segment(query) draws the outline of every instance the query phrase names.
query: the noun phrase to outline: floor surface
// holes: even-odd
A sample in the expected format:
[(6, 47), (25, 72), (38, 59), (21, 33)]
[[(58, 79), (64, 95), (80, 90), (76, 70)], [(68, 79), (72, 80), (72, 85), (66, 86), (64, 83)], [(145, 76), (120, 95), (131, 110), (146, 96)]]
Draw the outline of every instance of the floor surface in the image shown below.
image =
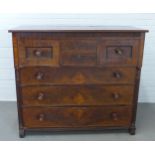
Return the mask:
[(84, 141), (142, 141), (148, 140), (150, 141), (154, 141), (155, 139), (155, 104), (146, 104), (148, 103), (143, 104), (139, 104), (138, 107), (137, 117), (136, 126), (137, 130), (136, 131), (136, 135), (132, 136), (127, 133), (106, 133), (102, 132), (96, 133), (91, 132), (77, 133), (59, 133), (53, 134), (55, 133), (49, 134), (51, 133), (45, 134), (28, 134), (23, 138), (19, 138), (18, 133), (18, 123), (17, 112), (16, 103), (14, 102), (0, 102), (0, 140), (3, 141), (32, 141)]

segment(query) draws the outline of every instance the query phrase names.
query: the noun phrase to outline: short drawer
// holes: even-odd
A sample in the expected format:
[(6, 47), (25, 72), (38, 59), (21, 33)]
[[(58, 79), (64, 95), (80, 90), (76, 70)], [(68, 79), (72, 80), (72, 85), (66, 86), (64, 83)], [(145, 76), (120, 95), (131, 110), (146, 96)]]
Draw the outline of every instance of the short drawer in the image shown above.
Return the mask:
[(112, 126), (119, 127), (121, 126), (126, 127), (130, 126), (131, 118), (131, 108), (130, 106), (126, 106), (124, 107), (49, 107), (51, 108), (45, 107), (36, 107), (24, 108), (22, 109), (24, 126), (29, 128), (50, 127), (66, 127), (70, 128), (77, 127), (104, 127), (108, 127)]
[(96, 40), (92, 40), (86, 39), (85, 41), (82, 37), (81, 39), (77, 39), (61, 41), (61, 65), (66, 66), (96, 66), (97, 64), (97, 42)]
[(100, 64), (103, 65), (135, 65), (137, 64), (138, 56), (138, 41), (136, 40), (124, 40), (116, 38), (118, 39), (114, 40), (103, 40), (100, 45)]
[(22, 66), (33, 66), (31, 65), (38, 66), (42, 65), (49, 66), (59, 66), (59, 42), (56, 40), (36, 40), (32, 39), (32, 40), (22, 38), (24, 39), (19, 40), (19, 65)]
[(25, 105), (34, 105), (32, 106), (39, 105), (49, 105), (53, 106), (72, 105), (87, 105), (91, 106), (96, 105), (131, 105), (133, 101), (134, 86), (114, 86), (94, 85), (91, 85), (87, 86), (39, 86), (23, 87), (21, 88), (23, 103)]
[(65, 84), (69, 85), (76, 84), (134, 84), (135, 79), (135, 75), (136, 69), (134, 68), (109, 67), (99, 68), (83, 68), (85, 67), (79, 68), (65, 68), (37, 67), (26, 67), (21, 69), (20, 70), (20, 76), (21, 84), (24, 85), (44, 84), (49, 84), (60, 85)]

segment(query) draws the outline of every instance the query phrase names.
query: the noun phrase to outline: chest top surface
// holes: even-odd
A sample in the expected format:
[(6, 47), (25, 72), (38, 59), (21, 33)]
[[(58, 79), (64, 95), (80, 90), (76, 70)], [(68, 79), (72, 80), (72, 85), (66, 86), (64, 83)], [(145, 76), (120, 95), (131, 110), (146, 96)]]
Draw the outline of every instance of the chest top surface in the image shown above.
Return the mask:
[(47, 25), (49, 26), (20, 26), (16, 28), (10, 29), (9, 32), (148, 32), (148, 30), (134, 27), (120, 26), (53, 26)]

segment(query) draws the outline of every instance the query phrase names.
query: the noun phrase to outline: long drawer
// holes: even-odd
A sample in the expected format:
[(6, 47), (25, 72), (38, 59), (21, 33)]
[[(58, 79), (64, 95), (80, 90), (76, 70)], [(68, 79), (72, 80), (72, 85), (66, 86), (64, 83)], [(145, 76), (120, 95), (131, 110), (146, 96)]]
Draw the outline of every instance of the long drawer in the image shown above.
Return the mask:
[(60, 68), (42, 67), (26, 67), (21, 69), (20, 70), (20, 77), (21, 83), (22, 85), (41, 84), (69, 84), (67, 85), (74, 84), (133, 84), (135, 80), (135, 77), (136, 69), (132, 67), (124, 67), (126, 68), (120, 67), (114, 67), (94, 68), (68, 68), (64, 67)]
[(22, 109), (23, 113), (23, 117), (24, 125), (25, 126), (29, 128), (46, 127), (98, 127), (113, 126), (117, 127), (122, 126), (126, 126), (126, 127), (130, 125), (131, 117), (131, 107), (129, 106), (124, 106), (120, 107), (118, 106), (116, 107), (49, 107), (36, 107), (24, 108)]
[(134, 85), (122, 86), (116, 85), (118, 86), (92, 85), (86, 85), (88, 86), (80, 85), (82, 86), (76, 85), (78, 86), (69, 86), (71, 87), (65, 86), (35, 86), (23, 87), (21, 88), (23, 103), (23, 105), (34, 105), (32, 106), (39, 105), (50, 105), (54, 106), (73, 105), (87, 105), (91, 106), (98, 105), (131, 105), (133, 101)]

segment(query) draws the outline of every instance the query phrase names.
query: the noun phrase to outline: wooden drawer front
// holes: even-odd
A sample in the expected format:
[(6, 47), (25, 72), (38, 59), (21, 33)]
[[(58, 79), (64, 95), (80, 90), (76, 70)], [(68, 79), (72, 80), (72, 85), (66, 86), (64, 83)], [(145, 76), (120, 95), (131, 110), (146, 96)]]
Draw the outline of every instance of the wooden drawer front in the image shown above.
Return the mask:
[(28, 67), (20, 69), (20, 74), (21, 84), (25, 85), (40, 84), (53, 84), (57, 85), (61, 84), (65, 84), (69, 85), (74, 84), (134, 84), (135, 79), (135, 75), (136, 69), (134, 68), (123, 68), (119, 67), (115, 68), (108, 67), (110, 68), (59, 68), (41, 67)]
[(58, 66), (59, 64), (59, 42), (55, 40), (36, 40), (22, 39), (20, 40), (19, 41), (19, 61), (20, 65), (39, 65), (43, 65)]
[(26, 58), (27, 60), (32, 59), (41, 60), (48, 59), (52, 59), (53, 55), (53, 48), (52, 47), (48, 48), (39, 48), (41, 47), (37, 48), (28, 47), (27, 49), (26, 47)]
[(89, 86), (69, 86), (71, 87), (65, 86), (40, 86), (24, 87), (22, 88), (22, 92), (23, 104), (26, 105), (41, 105), (39, 104), (46, 105), (61, 105), (59, 106), (66, 105), (116, 105), (127, 105), (132, 104), (133, 98), (134, 87), (132, 86), (99, 86), (91, 85)]
[(23, 108), (23, 114), (24, 126), (27, 127), (31, 128), (44, 127), (93, 127), (118, 126), (128, 126), (130, 125), (131, 117), (131, 108), (127, 106), (123, 107), (54, 107), (48, 108), (44, 107), (42, 108), (37, 107)]
[(81, 40), (83, 39), (77, 40), (78, 39), (74, 40), (69, 40), (61, 41), (61, 64), (65, 66), (93, 66), (97, 65), (97, 42), (92, 40)]
[(136, 40), (122, 40), (118, 39), (116, 40), (107, 40), (102, 42), (100, 49), (100, 64), (102, 65), (106, 64), (111, 65), (121, 64), (126, 65), (136, 65), (138, 57), (138, 41)]

